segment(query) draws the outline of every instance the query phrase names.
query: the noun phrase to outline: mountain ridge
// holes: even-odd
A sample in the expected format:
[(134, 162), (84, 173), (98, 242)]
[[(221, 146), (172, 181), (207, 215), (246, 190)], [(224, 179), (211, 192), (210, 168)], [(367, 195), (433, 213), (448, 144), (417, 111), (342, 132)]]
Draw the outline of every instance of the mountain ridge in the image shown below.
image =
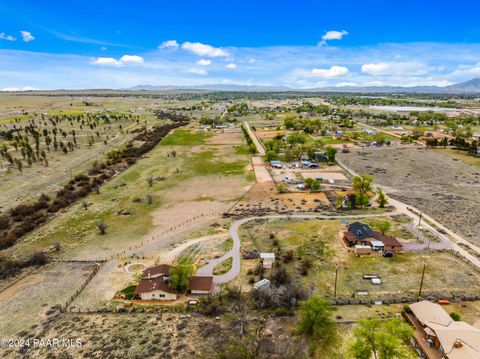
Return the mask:
[(238, 84), (216, 84), (204, 85), (184, 86), (162, 85), (149, 85), (147, 84), (134, 86), (122, 90), (139, 91), (172, 91), (176, 90), (183, 91), (187, 90), (208, 91), (300, 91), (310, 92), (320, 91), (343, 92), (396, 92), (419, 93), (480, 93), (480, 78), (473, 78), (473, 79), (443, 87), (439, 86), (347, 86), (338, 86), (340, 87), (331, 86), (301, 89), (285, 86), (240, 85)]

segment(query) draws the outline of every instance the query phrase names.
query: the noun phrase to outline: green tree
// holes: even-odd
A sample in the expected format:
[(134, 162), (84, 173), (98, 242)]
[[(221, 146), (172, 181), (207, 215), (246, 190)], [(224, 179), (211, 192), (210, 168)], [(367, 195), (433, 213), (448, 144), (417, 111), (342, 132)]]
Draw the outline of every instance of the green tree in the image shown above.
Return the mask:
[(376, 359), (391, 359), (414, 358), (413, 354), (409, 349), (409, 340), (413, 332), (413, 328), (411, 327), (401, 319), (395, 318), (385, 322), (375, 319), (368, 319), (359, 321), (357, 326), (354, 330), (354, 339), (351, 344), (349, 350), (351, 357), (358, 359), (371, 359), (372, 357)]
[(373, 176), (365, 174), (361, 174), (353, 178), (353, 188), (356, 192), (357, 196), (357, 205), (361, 208), (367, 205), (369, 200), (368, 193), (372, 190)]
[(387, 198), (385, 194), (381, 188), (379, 186), (376, 191), (377, 197), (377, 201), (379, 205), (380, 208), (384, 208), (385, 206), (388, 202)]
[(310, 190), (310, 193), (314, 192), (318, 192), (320, 189), (321, 185), (319, 181), (315, 179), (311, 178), (307, 178), (305, 181), (305, 183), (309, 186)]
[(335, 162), (336, 155), (337, 151), (337, 149), (332, 146), (327, 146), (326, 148), (326, 152), (325, 154), (329, 162)]
[(186, 260), (182, 260), (170, 270), (170, 283), (171, 287), (179, 291), (185, 290), (188, 284), (188, 277), (192, 275), (193, 271), (193, 266), (190, 261)]
[(312, 350), (320, 350), (323, 352), (327, 351), (333, 347), (337, 340), (337, 329), (335, 321), (333, 319), (333, 310), (331, 304), (322, 298), (314, 296), (310, 296), (306, 301), (302, 303), (299, 309), (299, 314), (300, 318), (297, 328), (297, 333), (304, 334), (312, 339)]
[(377, 229), (384, 235), (390, 230), (391, 226), (390, 222), (386, 221), (379, 221), (373, 224), (373, 226)]

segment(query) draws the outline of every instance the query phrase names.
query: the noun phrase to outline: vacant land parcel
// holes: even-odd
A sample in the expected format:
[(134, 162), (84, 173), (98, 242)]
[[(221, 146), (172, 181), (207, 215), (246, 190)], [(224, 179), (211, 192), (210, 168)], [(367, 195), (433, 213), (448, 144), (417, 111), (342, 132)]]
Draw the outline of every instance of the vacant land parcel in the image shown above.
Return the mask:
[(478, 234), (480, 233), (480, 170), (457, 159), (445, 156), (438, 152), (432, 150), (410, 149), (384, 149), (380, 150), (366, 150), (338, 155), (342, 160), (355, 171), (374, 175), (378, 183), (387, 187), (389, 195), (415, 207), (430, 215), (450, 229), (478, 245), (480, 241)]

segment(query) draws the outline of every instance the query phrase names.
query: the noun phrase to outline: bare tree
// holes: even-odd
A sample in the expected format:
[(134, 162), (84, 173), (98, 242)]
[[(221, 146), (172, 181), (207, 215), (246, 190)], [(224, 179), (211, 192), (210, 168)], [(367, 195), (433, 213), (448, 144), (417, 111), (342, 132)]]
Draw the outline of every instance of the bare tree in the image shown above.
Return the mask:
[(152, 187), (154, 179), (155, 178), (151, 175), (147, 177), (147, 182), (150, 188), (151, 187)]
[(153, 202), (153, 196), (149, 194), (148, 195), (147, 193), (146, 198), (148, 204), (152, 204)]
[(99, 230), (101, 235), (102, 235), (106, 234), (107, 226), (107, 224), (102, 220), (100, 220), (96, 222), (96, 225)]

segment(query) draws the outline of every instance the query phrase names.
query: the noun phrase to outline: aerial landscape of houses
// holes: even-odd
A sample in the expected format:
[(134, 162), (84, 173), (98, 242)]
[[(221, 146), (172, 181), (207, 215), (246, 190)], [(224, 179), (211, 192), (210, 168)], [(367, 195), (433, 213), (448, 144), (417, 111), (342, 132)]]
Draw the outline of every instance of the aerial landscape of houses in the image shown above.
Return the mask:
[(24, 359), (130, 358), (187, 359), (480, 359), (480, 36), (479, 25), (480, 3), (471, 1), (293, 1), (194, 2), (58, 1), (0, 1), (0, 358)]

